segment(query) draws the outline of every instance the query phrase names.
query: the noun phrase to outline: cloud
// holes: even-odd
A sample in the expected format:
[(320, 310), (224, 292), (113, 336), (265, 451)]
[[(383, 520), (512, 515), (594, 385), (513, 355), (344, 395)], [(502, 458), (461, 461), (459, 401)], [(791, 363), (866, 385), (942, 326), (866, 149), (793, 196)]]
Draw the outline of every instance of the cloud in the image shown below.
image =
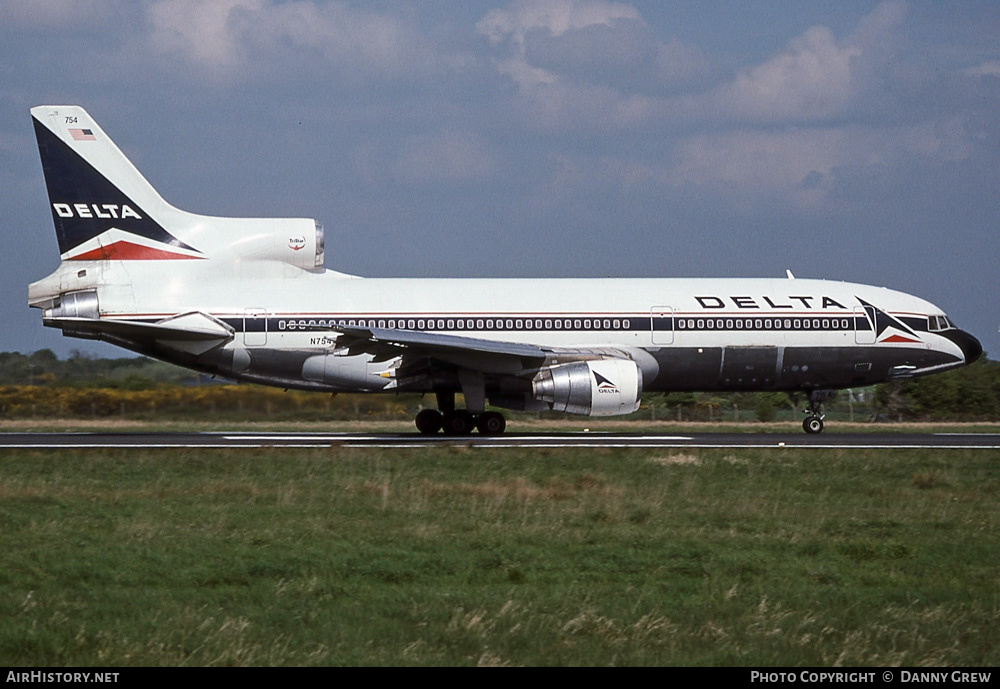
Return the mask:
[(965, 70), (964, 75), (976, 77), (1000, 77), (1000, 61), (996, 60), (987, 60), (976, 66)]
[(487, 37), (496, 52), (496, 68), (518, 86), (519, 108), (529, 124), (545, 127), (631, 128), (640, 125), (701, 125), (708, 122), (753, 124), (827, 122), (856, 110), (881, 79), (886, 59), (898, 42), (899, 26), (905, 16), (905, 6), (897, 3), (883, 3), (861, 21), (851, 35), (839, 40), (827, 26), (813, 26), (789, 41), (784, 50), (755, 65), (745, 67), (722, 83), (708, 83), (720, 71), (700, 49), (676, 39), (664, 40), (644, 21), (638, 10), (627, 4), (594, 0), (528, 2), (521, 0), (487, 13), (477, 24), (478, 33)]
[(844, 147), (849, 138), (849, 133), (838, 129), (821, 130), (797, 130), (778, 132), (742, 131), (694, 136), (689, 138), (680, 145), (676, 154), (676, 164), (664, 173), (664, 182), (673, 187), (690, 186), (715, 189), (723, 195), (754, 198), (788, 196), (803, 206), (821, 201), (822, 191), (831, 187), (834, 169), (845, 161)]
[(814, 27), (792, 40), (785, 52), (739, 74), (733, 82), (718, 89), (709, 98), (710, 103), (726, 109), (734, 115), (755, 120), (795, 120), (825, 118), (843, 112), (853, 101), (852, 65), (863, 53), (857, 46), (839, 46), (831, 31), (824, 27)]
[(900, 26), (906, 14), (906, 6), (895, 1), (881, 4), (861, 20), (855, 30), (839, 41), (828, 27), (820, 26), (811, 27), (791, 40), (784, 50), (759, 64), (741, 70), (731, 82), (719, 86), (703, 96), (688, 100), (688, 109), (701, 114), (758, 123), (819, 122), (841, 117), (869, 107), (873, 99), (882, 100), (878, 92), (889, 90), (885, 82), (892, 80), (890, 68), (893, 57), (899, 50), (901, 32)]
[(597, 0), (570, 2), (514, 2), (501, 9), (491, 10), (476, 26), (497, 51), (496, 68), (518, 86), (519, 108), (527, 124), (548, 128), (628, 129), (637, 126), (697, 127), (708, 123), (753, 125), (827, 123), (885, 102), (893, 56), (900, 52), (902, 23), (907, 6), (896, 2), (883, 3), (862, 19), (853, 32), (839, 40), (827, 26), (814, 26), (791, 39), (783, 50), (754, 65), (744, 67), (721, 83), (708, 83), (720, 71), (700, 49), (675, 39), (663, 40), (631, 5)]
[(498, 53), (497, 68), (525, 90), (555, 83), (612, 87), (625, 93), (639, 92), (644, 93), (656, 92), (701, 78), (710, 72), (708, 60), (700, 50), (676, 40), (662, 41), (643, 19), (637, 9), (629, 5), (601, 0), (545, 0), (538, 2), (519, 0), (502, 9), (491, 10), (476, 24), (477, 32), (487, 37)]
[(523, 49), (528, 32), (544, 29), (552, 36), (560, 36), (567, 32), (597, 25), (607, 26), (620, 19), (640, 19), (638, 11), (633, 7), (619, 3), (596, 0), (517, 0), (504, 9), (493, 9), (476, 25), (479, 32), (495, 43), (510, 41)]
[(833, 216), (855, 209), (869, 197), (844, 190), (864, 180), (877, 179), (886, 189), (898, 183), (899, 179), (918, 170), (964, 161), (971, 153), (965, 123), (961, 117), (910, 125), (860, 125), (793, 127), (778, 129), (742, 129), (691, 135), (679, 140), (668, 159), (660, 161), (654, 155), (645, 160), (624, 153), (607, 155), (565, 154), (556, 157), (546, 194), (563, 199), (583, 198), (613, 191), (627, 193), (634, 189), (652, 199), (670, 198), (685, 204), (692, 195), (700, 199), (711, 198), (716, 210), (738, 216), (751, 216), (763, 208), (782, 208), (782, 213)]
[[(812, 26), (790, 39), (783, 48), (755, 64), (744, 66), (712, 85), (705, 79), (720, 74), (699, 50), (675, 40), (663, 40), (630, 5), (594, 0), (585, 2), (514, 2), (486, 14), (476, 27), (497, 52), (496, 68), (517, 85), (513, 106), (525, 127), (600, 142), (599, 153), (555, 151), (551, 185), (567, 196), (603, 184), (623, 189), (652, 184), (666, 193), (695, 189), (729, 202), (736, 211), (760, 203), (779, 203), (804, 211), (828, 210), (848, 176), (860, 170), (899, 170), (901, 165), (960, 160), (970, 152), (966, 120), (898, 105), (915, 83), (897, 80), (897, 69), (906, 47), (903, 23), (908, 12), (905, 3), (884, 2), (859, 20), (852, 32), (838, 38), (827, 26)], [(984, 64), (981, 73), (991, 74), (991, 65)]]
[(415, 184), (469, 182), (487, 177), (495, 166), (487, 146), (479, 136), (469, 132), (446, 131), (430, 136), (415, 137), (404, 143), (392, 168), (395, 175)]
[(163, 53), (182, 57), (191, 62), (216, 70), (229, 68), (247, 58), (240, 40), (241, 22), (239, 17), (261, 12), (264, 8), (262, 0), (217, 0), (206, 2), (202, 0), (163, 0), (153, 3), (149, 8), (152, 47)]
[(417, 30), (392, 14), (354, 8), (339, 2), (319, 3), (309, 0), (278, 2), (271, 0), (157, 0), (149, 5), (150, 43), (160, 54), (176, 61), (198, 65), (218, 79), (250, 79), (273, 73), (292, 65), (331, 70), (341, 75), (362, 79), (375, 75), (381, 78), (417, 74), (432, 69), (436, 58), (431, 45), (421, 37)]
[(102, 27), (110, 20), (119, 15), (122, 4), (121, 0), (6, 0), (0, 6), (0, 24), (7, 28), (31, 31), (63, 31), (76, 32)]
[(477, 31), (489, 40), (494, 49), (496, 70), (516, 84), (518, 97), (513, 103), (525, 123), (548, 130), (630, 128), (649, 122), (664, 111), (663, 95), (688, 87), (712, 72), (704, 53), (677, 40), (662, 41), (634, 7), (622, 3), (590, 0), (528, 2), (520, 0), (490, 11), (476, 25)]
[(537, 32), (549, 37), (559, 37), (569, 32), (596, 26), (609, 26), (621, 19), (639, 19), (638, 13), (634, 8), (617, 3), (610, 3), (599, 0), (543, 0), (539, 1), (517, 0), (503, 9), (495, 9), (488, 12), (476, 26), (479, 33), (486, 36), (492, 44), (505, 46), (509, 54), (498, 61), (499, 70), (524, 87), (542, 84), (551, 84), (557, 81), (558, 75), (545, 69), (531, 64), (527, 55), (529, 35)]
[[(700, 94), (682, 97), (673, 112), (683, 121), (713, 124), (717, 131), (684, 136), (674, 147), (672, 163), (663, 171), (662, 180), (669, 186), (707, 189), (723, 198), (749, 200), (750, 204), (777, 199), (795, 209), (836, 211), (831, 202), (852, 178), (885, 175), (887, 184), (904, 171), (968, 159), (977, 130), (958, 102), (943, 108), (925, 97), (927, 78), (908, 65), (898, 68), (905, 44), (902, 24), (908, 8), (897, 2), (879, 4), (848, 36), (838, 40), (827, 27), (812, 27), (790, 41), (785, 49), (758, 64), (741, 70), (732, 80)], [(988, 61), (975, 71), (975, 76), (992, 74)], [(937, 74), (937, 84), (950, 77)]]
[(961, 118), (951, 118), (944, 121), (901, 126), (852, 126), (796, 128), (779, 131), (747, 130), (692, 136), (678, 146), (673, 164), (662, 171), (662, 182), (674, 188), (694, 187), (713, 190), (723, 198), (736, 198), (767, 202), (777, 198), (801, 210), (832, 209), (827, 203), (839, 184), (860, 170), (881, 170), (889, 177), (902, 166), (912, 169), (929, 164), (964, 160), (969, 154), (968, 137)]

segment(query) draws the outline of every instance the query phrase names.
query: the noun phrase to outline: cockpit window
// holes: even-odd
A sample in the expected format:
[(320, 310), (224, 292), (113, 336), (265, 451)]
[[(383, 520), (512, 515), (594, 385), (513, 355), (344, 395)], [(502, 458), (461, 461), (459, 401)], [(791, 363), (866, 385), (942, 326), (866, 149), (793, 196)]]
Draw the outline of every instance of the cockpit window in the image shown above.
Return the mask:
[(930, 331), (941, 331), (955, 327), (946, 316), (940, 315), (942, 316), (928, 316), (928, 326)]

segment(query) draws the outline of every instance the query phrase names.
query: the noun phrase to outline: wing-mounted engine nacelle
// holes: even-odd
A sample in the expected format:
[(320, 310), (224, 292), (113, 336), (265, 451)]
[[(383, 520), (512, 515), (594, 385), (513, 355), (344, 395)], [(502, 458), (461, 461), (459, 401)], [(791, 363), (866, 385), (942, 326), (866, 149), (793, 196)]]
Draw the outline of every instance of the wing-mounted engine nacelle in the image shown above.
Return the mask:
[(240, 233), (227, 249), (241, 259), (250, 260), (272, 260), (292, 265), (305, 270), (323, 269), (325, 248), (325, 232), (322, 224), (310, 219), (260, 219), (241, 221)]
[(642, 373), (635, 361), (624, 359), (600, 359), (557, 365), (542, 369), (532, 381), (534, 397), (551, 405), (552, 410), (591, 416), (606, 416), (630, 414), (639, 408), (642, 390)]

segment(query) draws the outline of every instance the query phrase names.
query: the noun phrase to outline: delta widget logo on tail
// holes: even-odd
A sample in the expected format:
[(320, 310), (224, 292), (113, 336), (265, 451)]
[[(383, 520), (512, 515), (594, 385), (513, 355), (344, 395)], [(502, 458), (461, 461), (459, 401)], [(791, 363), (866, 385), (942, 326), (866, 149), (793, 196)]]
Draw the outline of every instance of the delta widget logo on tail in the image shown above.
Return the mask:
[[(34, 124), (41, 155), (61, 257), (65, 260), (174, 260), (205, 259), (204, 255), (166, 230), (132, 198), (121, 190), (68, 144), (36, 119)], [(73, 142), (97, 141), (93, 128), (69, 128), (67, 133)]]

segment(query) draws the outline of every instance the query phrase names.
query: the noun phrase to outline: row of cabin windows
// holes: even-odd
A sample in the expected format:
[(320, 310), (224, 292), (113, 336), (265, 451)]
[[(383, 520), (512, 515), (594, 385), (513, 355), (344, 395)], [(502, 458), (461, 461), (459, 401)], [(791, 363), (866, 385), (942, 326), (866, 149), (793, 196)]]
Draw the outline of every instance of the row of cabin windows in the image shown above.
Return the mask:
[(534, 329), (557, 330), (628, 330), (631, 322), (627, 319), (525, 319), (360, 319), (321, 321), (290, 320), (279, 322), (279, 329), (292, 329), (312, 327), (322, 327), (330, 325), (396, 329), (427, 330), (530, 330)]
[[(409, 329), (467, 330), (530, 330), (534, 329), (557, 330), (563, 329), (574, 330), (627, 329), (631, 326), (629, 320), (613, 319), (448, 319), (421, 319), (380, 320), (376, 321), (372, 320), (367, 321), (368, 326), (393, 329), (397, 327)], [(358, 323), (364, 328), (366, 321), (362, 320)]]
[(854, 328), (851, 319), (841, 318), (787, 319), (770, 319), (766, 318), (748, 319), (688, 319), (680, 318), (676, 320), (677, 330), (703, 330), (707, 329), (730, 330), (847, 330)]
[[(304, 329), (316, 327), (339, 326), (421, 330), (487, 330), (629, 330), (631, 322), (627, 319), (378, 319), (291, 320), (279, 322), (279, 329)], [(851, 318), (774, 318), (738, 319), (726, 318), (690, 319), (676, 318), (674, 322), (676, 330), (851, 330), (854, 326)], [(937, 319), (943, 328), (950, 325), (944, 317), (931, 317), (930, 328), (935, 329)], [(669, 329), (669, 322), (659, 329)]]

